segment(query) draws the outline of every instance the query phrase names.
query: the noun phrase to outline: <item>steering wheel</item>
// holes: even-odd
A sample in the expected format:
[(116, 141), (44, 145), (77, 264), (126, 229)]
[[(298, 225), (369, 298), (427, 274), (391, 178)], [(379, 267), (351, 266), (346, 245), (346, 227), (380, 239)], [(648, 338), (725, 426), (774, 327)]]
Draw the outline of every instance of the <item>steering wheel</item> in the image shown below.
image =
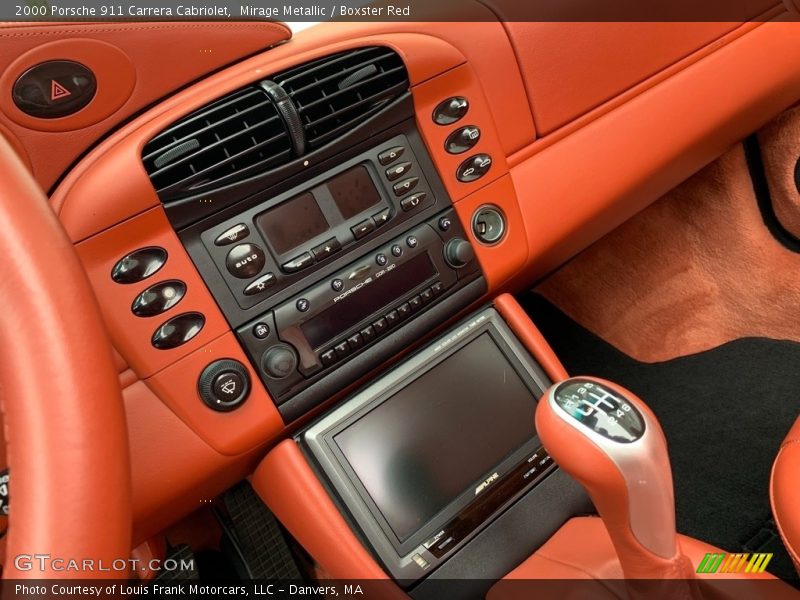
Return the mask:
[(10, 478), (10, 518), (3, 571), (4, 578), (102, 578), (116, 575), (128, 577), (127, 562), (131, 547), (131, 481), (126, 424), (118, 375), (110, 344), (92, 288), (71, 243), (40, 188), (4, 138), (0, 135), (0, 394)]

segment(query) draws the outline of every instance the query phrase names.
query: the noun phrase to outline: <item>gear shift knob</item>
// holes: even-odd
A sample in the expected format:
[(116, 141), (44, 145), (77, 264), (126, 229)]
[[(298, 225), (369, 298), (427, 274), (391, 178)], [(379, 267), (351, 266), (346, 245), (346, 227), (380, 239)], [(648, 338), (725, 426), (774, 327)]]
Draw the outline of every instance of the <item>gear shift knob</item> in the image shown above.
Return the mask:
[(537, 430), (545, 447), (559, 466), (586, 488), (603, 520), (616, 549), (627, 578), (687, 577), (692, 570), (686, 559), (681, 556), (677, 541), (672, 477), (665, 438), (656, 417), (642, 401), (624, 388), (600, 379), (581, 377), (566, 380), (551, 387), (538, 404), (536, 414)]

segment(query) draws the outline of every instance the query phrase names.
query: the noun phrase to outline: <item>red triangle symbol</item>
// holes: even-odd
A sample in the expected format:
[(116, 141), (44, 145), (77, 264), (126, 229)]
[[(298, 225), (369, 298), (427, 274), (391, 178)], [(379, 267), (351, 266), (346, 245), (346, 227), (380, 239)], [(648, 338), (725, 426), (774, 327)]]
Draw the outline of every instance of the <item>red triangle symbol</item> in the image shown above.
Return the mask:
[(71, 95), (70, 91), (53, 79), (51, 82), (51, 100), (53, 101), (61, 99)]

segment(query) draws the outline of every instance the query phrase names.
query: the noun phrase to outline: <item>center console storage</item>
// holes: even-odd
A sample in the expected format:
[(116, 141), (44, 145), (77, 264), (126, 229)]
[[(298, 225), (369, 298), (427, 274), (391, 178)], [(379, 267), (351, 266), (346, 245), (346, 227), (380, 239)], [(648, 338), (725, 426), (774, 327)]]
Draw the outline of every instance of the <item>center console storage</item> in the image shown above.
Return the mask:
[(297, 439), (330, 486), (354, 524), (391, 576), (410, 585), (432, 572), (458, 552), (515, 501), (547, 477), (556, 467), (539, 442), (533, 423), (537, 400), (551, 382), (493, 307), (477, 313), (397, 367), (376, 380), (300, 434)]

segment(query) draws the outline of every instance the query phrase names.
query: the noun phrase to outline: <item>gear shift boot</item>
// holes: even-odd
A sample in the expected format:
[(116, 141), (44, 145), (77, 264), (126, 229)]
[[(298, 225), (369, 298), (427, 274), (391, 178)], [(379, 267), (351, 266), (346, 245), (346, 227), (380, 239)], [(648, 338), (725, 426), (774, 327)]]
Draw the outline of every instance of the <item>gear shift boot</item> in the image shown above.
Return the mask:
[(559, 466), (587, 489), (604, 522), (617, 550), (623, 569), (630, 578), (652, 578), (684, 576), (685, 566), (677, 542), (672, 477), (665, 438), (657, 419), (645, 403), (624, 388), (600, 379), (581, 377), (566, 380), (551, 387), (537, 407), (536, 418), (537, 430), (545, 447)]

